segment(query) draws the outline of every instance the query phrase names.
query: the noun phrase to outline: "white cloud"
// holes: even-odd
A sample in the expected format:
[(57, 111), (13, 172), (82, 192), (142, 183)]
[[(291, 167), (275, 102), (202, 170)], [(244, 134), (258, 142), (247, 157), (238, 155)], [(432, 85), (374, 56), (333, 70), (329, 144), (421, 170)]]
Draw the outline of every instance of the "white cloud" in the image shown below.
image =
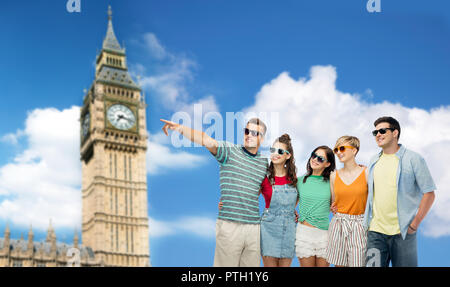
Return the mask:
[(25, 226), (31, 224), (38, 229), (47, 229), (51, 217), (54, 227), (75, 227), (80, 225), (81, 213), (81, 199), (79, 191), (79, 184), (81, 180), (81, 175), (78, 146), (79, 134), (79, 124), (77, 120), (79, 115), (79, 107), (74, 107), (60, 111), (52, 108), (44, 109), (37, 109), (28, 114), (24, 131), (19, 133), (28, 141), (28, 148), (16, 156), (12, 162), (0, 167), (0, 193), (2, 197), (0, 204), (0, 218)]
[[(193, 107), (194, 104), (202, 104), (204, 112), (214, 111), (218, 111), (218, 107), (216, 103), (213, 95), (208, 95), (194, 103), (188, 91), (188, 86), (194, 79), (194, 72), (198, 65), (195, 61), (184, 55), (175, 54), (168, 51), (160, 42), (154, 33), (147, 33), (143, 35), (139, 44), (145, 47), (149, 53), (150, 57), (157, 60), (157, 65), (152, 65), (154, 69), (151, 74), (143, 76), (140, 82), (143, 88), (149, 90), (151, 95), (158, 98), (166, 109), (173, 111), (184, 111), (192, 115)], [(133, 74), (146, 74), (147, 72), (143, 64), (131, 65)]]
[(215, 238), (215, 226), (216, 220), (211, 218), (199, 216), (185, 216), (172, 221), (159, 221), (152, 218), (149, 219), (149, 233), (151, 238), (162, 237), (167, 236), (178, 235), (182, 234), (183, 235), (189, 234), (205, 238)]
[(162, 45), (154, 33), (147, 33), (143, 35), (143, 37), (144, 45), (147, 47), (152, 56), (158, 59), (163, 59), (168, 56), (172, 56), (171, 55), (167, 53), (165, 48)]
[(194, 106), (196, 105), (200, 105), (201, 109), (201, 114), (203, 115), (209, 112), (218, 112), (219, 108), (215, 100), (214, 96), (210, 95), (207, 96), (195, 102), (187, 104), (180, 106), (180, 111), (186, 112), (186, 113), (190, 115), (194, 115)]
[(175, 229), (166, 222), (156, 220), (150, 217), (149, 220), (149, 234), (151, 238), (154, 237), (161, 237), (173, 235), (176, 233)]
[[(303, 78), (295, 80), (285, 71), (270, 82), (264, 85), (257, 94), (254, 105), (243, 110), (244, 113), (249, 111), (266, 112), (277, 112), (279, 116), (279, 125), (270, 127), (281, 133), (289, 133), (293, 141), (296, 159), (300, 174), (304, 173), (307, 158), (312, 150), (316, 147), (323, 144), (333, 147), (337, 138), (343, 135), (355, 135), (361, 140), (361, 150), (356, 159), (362, 163), (367, 165), (371, 156), (376, 154), (379, 150), (370, 133), (374, 128), (373, 123), (378, 117), (389, 115), (399, 120), (402, 130), (400, 141), (408, 148), (418, 152), (424, 157), (427, 162), (437, 186), (436, 200), (422, 229), (426, 235), (433, 236), (450, 235), (450, 172), (447, 166), (450, 161), (450, 106), (440, 107), (429, 111), (418, 108), (408, 108), (399, 103), (384, 102), (375, 104), (363, 101), (359, 95), (354, 95), (337, 90), (335, 85), (337, 77), (336, 69), (331, 66), (315, 66), (311, 68), (309, 79)], [(371, 91), (367, 90), (368, 97), (373, 97)], [(271, 122), (267, 119), (269, 126)], [(272, 142), (273, 138), (268, 140)]]
[(151, 175), (159, 174), (168, 171), (166, 170), (181, 169), (190, 169), (195, 168), (203, 164), (207, 161), (207, 157), (185, 152), (176, 152), (171, 149), (169, 143), (170, 137), (164, 136), (166, 135), (161, 132), (154, 135), (149, 135), (147, 155), (147, 172)]
[(4, 135), (0, 138), (0, 142), (3, 142), (15, 145), (17, 144), (19, 140), (24, 134), (24, 132), (20, 129), (15, 132), (17, 133), (11, 133)]
[[(36, 109), (29, 113), (25, 122), (25, 128), (10, 137), (22, 137), (27, 143), (27, 148), (15, 156), (14, 160), (0, 167), (0, 219), (8, 221), (26, 227), (32, 224), (34, 228), (43, 230), (47, 229), (50, 218), (55, 228), (63, 227), (74, 228), (81, 226), (81, 164), (79, 158), (79, 123), (80, 107), (74, 106), (68, 109), (60, 110), (52, 108)], [(185, 152), (175, 152), (167, 146), (170, 140), (164, 135), (160, 133), (155, 135), (150, 135), (148, 143), (147, 164), (149, 174), (156, 174), (162, 170), (194, 168), (204, 163), (207, 158)]]

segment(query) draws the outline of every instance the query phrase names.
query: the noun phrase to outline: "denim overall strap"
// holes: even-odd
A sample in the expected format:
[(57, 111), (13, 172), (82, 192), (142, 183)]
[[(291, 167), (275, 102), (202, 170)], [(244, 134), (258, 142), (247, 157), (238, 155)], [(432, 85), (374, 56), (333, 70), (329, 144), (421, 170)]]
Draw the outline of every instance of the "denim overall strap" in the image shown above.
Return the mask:
[(272, 215), (280, 216), (281, 215), (289, 217), (294, 216), (294, 211), (298, 193), (297, 192), (296, 187), (291, 186), (287, 184), (283, 185), (273, 185), (272, 188), (272, 198), (271, 198), (269, 210), (265, 210)]

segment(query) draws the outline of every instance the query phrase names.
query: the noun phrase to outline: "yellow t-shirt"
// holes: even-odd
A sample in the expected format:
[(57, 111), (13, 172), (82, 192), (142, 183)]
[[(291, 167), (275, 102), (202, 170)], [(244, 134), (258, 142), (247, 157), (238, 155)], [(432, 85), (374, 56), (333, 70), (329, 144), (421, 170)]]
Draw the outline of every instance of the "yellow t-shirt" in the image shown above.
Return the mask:
[(374, 187), (373, 210), (373, 216), (369, 230), (389, 235), (395, 235), (400, 233), (397, 209), (397, 172), (399, 164), (399, 158), (394, 154), (384, 154), (384, 152), (374, 167)]

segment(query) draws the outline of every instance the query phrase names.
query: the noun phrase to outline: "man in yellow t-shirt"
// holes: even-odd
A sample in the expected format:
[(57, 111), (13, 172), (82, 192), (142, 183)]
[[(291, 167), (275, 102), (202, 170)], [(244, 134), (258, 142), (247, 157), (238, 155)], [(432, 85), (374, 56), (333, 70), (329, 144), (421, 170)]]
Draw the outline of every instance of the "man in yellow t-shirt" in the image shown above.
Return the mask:
[(388, 267), (391, 262), (393, 266), (409, 266), (413, 267), (418, 265), (416, 232), (420, 224), (430, 209), (435, 197), (435, 185), (424, 159), (418, 154), (397, 143), (400, 136), (400, 124), (393, 117), (383, 117), (376, 120), (374, 124), (376, 129), (372, 132), (378, 146), (382, 148), (381, 152), (372, 159), (369, 165), (368, 188), (368, 197), (364, 217), (365, 227), (369, 229), (367, 239), (366, 266), (375, 266)]
[(395, 235), (400, 233), (400, 229), (398, 221), (397, 208), (397, 183), (396, 176), (398, 171), (399, 159), (395, 154), (387, 154), (383, 153), (374, 168), (374, 190), (373, 213), (373, 218), (371, 222), (369, 230), (389, 235)]

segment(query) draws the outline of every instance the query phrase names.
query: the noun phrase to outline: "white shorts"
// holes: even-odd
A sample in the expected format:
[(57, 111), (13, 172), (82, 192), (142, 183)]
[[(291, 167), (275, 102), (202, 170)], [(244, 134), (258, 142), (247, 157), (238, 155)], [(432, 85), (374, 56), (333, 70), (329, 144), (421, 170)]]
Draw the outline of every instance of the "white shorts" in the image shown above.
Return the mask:
[(296, 243), (295, 241), (296, 249), (296, 254), (298, 258), (305, 258), (314, 256), (319, 257), (326, 259), (326, 252), (328, 240), (328, 231), (313, 227), (308, 226), (303, 224), (298, 224), (296, 234)]

